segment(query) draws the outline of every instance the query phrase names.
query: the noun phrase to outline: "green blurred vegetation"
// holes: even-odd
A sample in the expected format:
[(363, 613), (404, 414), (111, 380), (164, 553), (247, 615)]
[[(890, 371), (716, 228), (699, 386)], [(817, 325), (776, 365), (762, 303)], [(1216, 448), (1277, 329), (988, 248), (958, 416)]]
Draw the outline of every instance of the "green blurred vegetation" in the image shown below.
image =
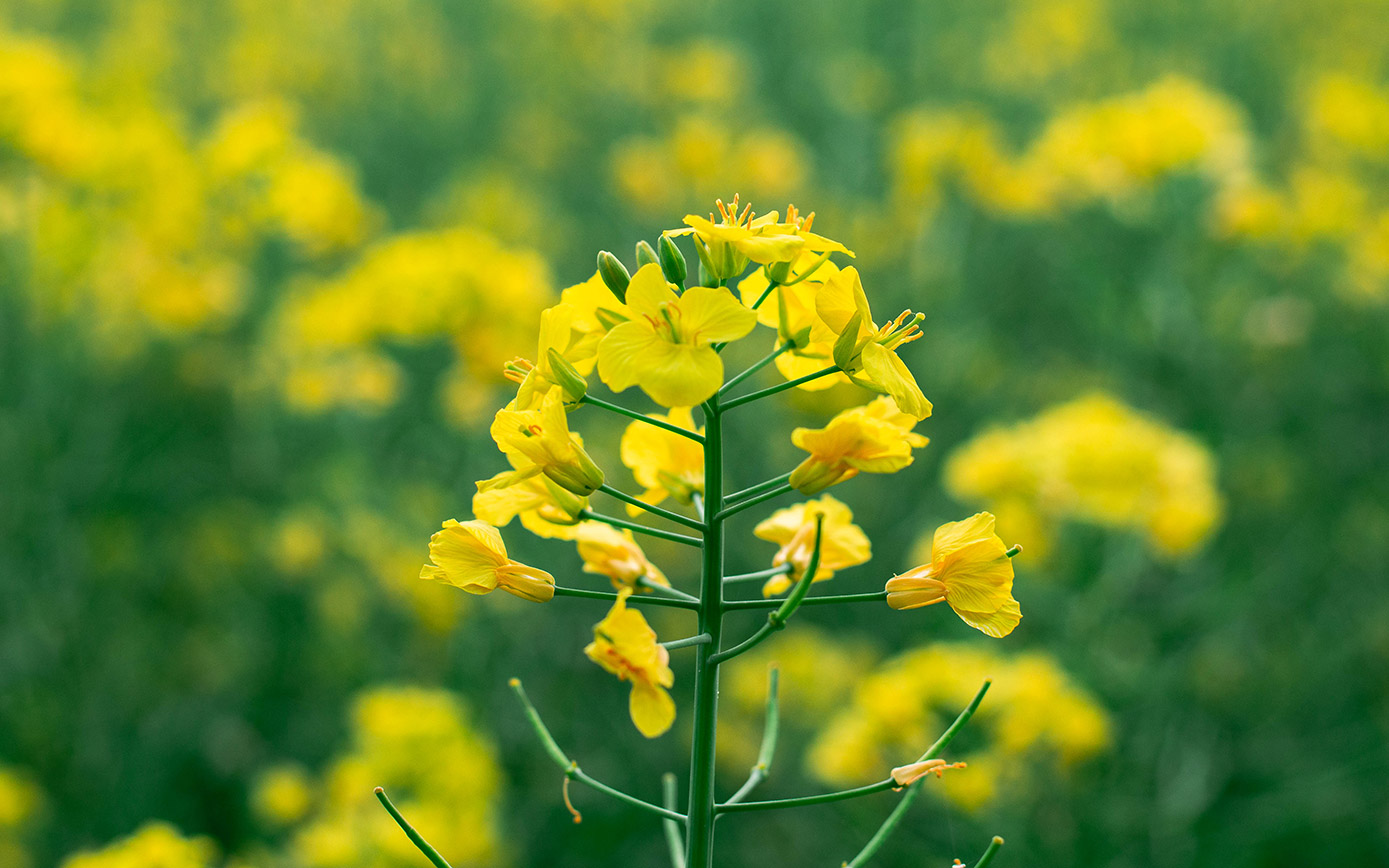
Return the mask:
[[(487, 599), (485, 603), (415, 579), (430, 534), (445, 517), (467, 518), (474, 483), (502, 462), (485, 422), (505, 397), (500, 363), (532, 352), (539, 308), (592, 274), (594, 251), (618, 250), (709, 209), (715, 195), (817, 211), (816, 230), (847, 243), (881, 314), (909, 305), (928, 315), (907, 356), (937, 413), (918, 428), (933, 440), (910, 470), (835, 490), (875, 541), (873, 561), (834, 580), (842, 590), (869, 589), (909, 558), (922, 533), (983, 507), (996, 509), (1004, 539), (1030, 537), (1015, 589), (1026, 617), (999, 645), (945, 620), (816, 611), (814, 642), (771, 644), (763, 660), (785, 655), (788, 728), (768, 792), (807, 793), (826, 785), (803, 756), (838, 755), (827, 727), (864, 675), (892, 678), (911, 666), (884, 661), (903, 647), (972, 674), (981, 665), (1027, 683), (998, 693), (1043, 708), (1074, 691), (1100, 711), (1084, 737), (1016, 735), (1008, 750), (1006, 716), (961, 740), (999, 768), (997, 792), (942, 790), (878, 857), (885, 867), (974, 857), (974, 844), (998, 832), (1009, 865), (1268, 866), (1389, 862), (1389, 6), (1379, 1), (662, 4), (650, 0), (12, 0), (0, 7), (0, 865), (42, 865), (157, 827), (91, 866), (393, 866), (419, 863), (369, 795), (383, 781), (410, 793), (412, 815), (457, 865), (608, 865), (664, 859), (659, 830), (647, 818), (582, 792), (580, 827), (560, 807), (559, 779), (524, 727), (504, 682), (520, 674), (564, 746), (587, 770), (653, 799), (659, 771), (684, 767), (687, 724), (649, 744), (626, 721), (625, 691), (579, 654), (603, 608)], [(731, 864), (832, 862), (852, 853), (886, 810), (880, 800), (720, 824), (719, 849)], [(743, 442), (728, 475), (744, 485), (800, 460), (781, 432), (819, 424), (862, 394), (797, 395), (787, 417), (733, 423)], [(1078, 500), (1064, 486), (1108, 479), (1166, 446), (1215, 468), (1218, 498), (1176, 488), (1172, 510), (1185, 538), (1145, 510), (1171, 477), (1164, 462), (1125, 489), (1130, 501)], [(762, 664), (747, 661), (730, 673), (727, 781), (738, 781), (756, 735)], [(1141, 413), (1118, 427), (1011, 428), (1011, 447), (978, 437), (1096, 392)], [(579, 568), (571, 546), (507, 531), (516, 555), (561, 575)], [(587, 442), (612, 472), (620, 426), (584, 419)], [(1016, 462), (991, 484), (969, 484), (969, 455)], [(762, 569), (774, 549), (748, 534), (732, 568)], [(692, 571), (674, 547), (647, 547), (677, 585)], [(911, 681), (918, 702), (956, 703), (954, 687)], [(1080, 712), (1059, 711), (1045, 733), (1072, 733)], [(680, 615), (654, 618), (662, 636), (687, 628)]]

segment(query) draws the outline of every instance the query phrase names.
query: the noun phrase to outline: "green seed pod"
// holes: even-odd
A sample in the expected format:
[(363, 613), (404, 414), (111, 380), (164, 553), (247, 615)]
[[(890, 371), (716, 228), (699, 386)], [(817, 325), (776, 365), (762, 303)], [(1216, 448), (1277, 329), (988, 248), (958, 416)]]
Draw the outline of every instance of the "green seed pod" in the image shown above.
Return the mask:
[(630, 274), (615, 255), (607, 251), (600, 251), (597, 257), (597, 267), (600, 275), (606, 285), (620, 301), (625, 303), (626, 290), (630, 282)]

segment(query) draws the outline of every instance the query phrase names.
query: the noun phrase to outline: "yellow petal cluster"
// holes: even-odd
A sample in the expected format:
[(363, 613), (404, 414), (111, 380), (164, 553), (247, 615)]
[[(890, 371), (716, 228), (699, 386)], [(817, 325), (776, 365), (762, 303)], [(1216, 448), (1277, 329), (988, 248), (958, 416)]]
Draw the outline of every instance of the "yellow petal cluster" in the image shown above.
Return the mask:
[[(721, 199), (716, 202), (721, 218), (717, 223), (713, 214), (706, 218), (695, 215), (686, 215), (684, 222), (688, 228), (672, 230), (670, 235), (693, 234), (700, 259), (711, 277), (724, 280), (739, 276), (751, 262), (760, 265), (793, 262), (806, 246), (807, 238), (797, 233), (798, 225), (779, 223), (777, 212), (773, 211), (759, 217), (754, 215), (749, 204), (739, 213), (739, 203), (736, 195), (728, 206)], [(811, 236), (822, 242), (844, 249), (835, 242)]]
[(604, 475), (585, 450), (581, 441), (569, 431), (561, 390), (556, 388), (547, 393), (534, 409), (516, 409), (514, 402), (496, 413), (490, 432), (499, 449), (506, 455), (514, 469), (513, 473), (500, 475), (479, 485), (480, 490), (512, 485), (541, 473), (565, 490), (582, 497), (595, 491), (604, 483)]
[(656, 634), (639, 611), (627, 607), (626, 601), (631, 592), (624, 589), (605, 618), (594, 627), (594, 641), (584, 649), (587, 656), (607, 671), (632, 684), (629, 705), (630, 716), (638, 730), (648, 738), (658, 737), (669, 729), (675, 719), (675, 706), (667, 690), (674, 682), (674, 675), (669, 665), (669, 652), (657, 642)]
[(577, 326), (582, 313), (571, 304), (562, 303), (541, 311), (538, 345), (535, 362), (518, 357), (504, 367), (509, 379), (519, 382), (515, 403), (516, 409), (532, 409), (552, 390), (559, 388), (567, 401), (572, 402), (582, 398), (586, 390), (583, 374), (592, 370), (596, 354), (596, 342), (588, 337)]
[(765, 598), (784, 592), (804, 575), (814, 550), (818, 525), (823, 521), (820, 532), (821, 543), (819, 564), (812, 581), (817, 582), (832, 578), (836, 571), (867, 562), (871, 556), (871, 544), (864, 532), (854, 523), (851, 508), (829, 495), (779, 510), (754, 527), (756, 537), (781, 545), (773, 560), (773, 567), (790, 565), (790, 573), (771, 577), (761, 589)]
[(679, 296), (663, 276), (659, 265), (649, 264), (638, 269), (627, 288), (626, 304), (632, 318), (613, 327), (598, 345), (598, 372), (603, 381), (616, 392), (638, 385), (657, 403), (665, 407), (694, 406), (712, 397), (723, 382), (723, 363), (711, 344), (739, 339), (749, 333), (756, 324), (756, 315), (738, 303), (726, 288), (692, 287)]
[[(769, 278), (762, 268), (752, 272), (737, 285), (744, 303), (750, 306), (763, 299), (757, 310), (759, 323), (777, 330), (776, 346), (792, 343), (792, 350), (778, 355), (775, 364), (784, 377), (790, 380), (814, 373), (834, 364), (833, 349), (837, 334), (818, 317), (815, 305), (817, 293), (841, 270), (834, 263), (810, 252), (803, 252), (791, 267), (785, 283), (775, 286), (768, 294)], [(802, 383), (798, 388), (807, 391), (819, 391), (850, 381), (845, 373), (839, 372)]]
[(919, 608), (944, 601), (969, 625), (994, 638), (1000, 638), (1012, 632), (1022, 618), (1019, 605), (1012, 595), (1014, 572), (1007, 548), (995, 532), (995, 519), (990, 513), (980, 513), (967, 519), (942, 525), (934, 533), (930, 561), (891, 579), (886, 583), (887, 601), (892, 608), (902, 610)]
[(630, 530), (620, 530), (603, 523), (588, 521), (577, 526), (574, 538), (586, 572), (607, 576), (615, 587), (639, 590), (638, 581), (669, 587), (669, 582), (661, 571), (647, 557)]
[(420, 578), (452, 585), (472, 594), (486, 594), (499, 588), (523, 599), (539, 602), (552, 600), (555, 584), (553, 576), (542, 570), (522, 564), (509, 558), (501, 535), (493, 526), (479, 520), (465, 522), (449, 519), (444, 522), (441, 530), (431, 537), (429, 545), (431, 563), (421, 567)]
[(1158, 553), (1176, 557), (1195, 551), (1219, 525), (1223, 509), (1213, 456), (1199, 441), (1104, 394), (1091, 394), (1056, 406), (1016, 425), (987, 430), (956, 450), (946, 461), (944, 475), (947, 488), (956, 498), (983, 503), (1003, 518), (1010, 529), (1037, 528), (1032, 534), (1016, 538), (1030, 551), (1044, 551), (1059, 521), (1070, 519), (1141, 531)]
[[(689, 505), (694, 495), (704, 493), (704, 458), (702, 445), (691, 439), (640, 421), (635, 421), (627, 426), (620, 440), (620, 459), (631, 470), (638, 484), (646, 489), (640, 499), (656, 505), (668, 497)], [(702, 435), (703, 429), (695, 426), (691, 409), (687, 407), (675, 407), (667, 414), (648, 414), (653, 418)]]
[(571, 539), (575, 536), (582, 511), (588, 507), (588, 498), (576, 495), (564, 489), (542, 474), (515, 481), (513, 472), (505, 471), (489, 479), (477, 483), (479, 489), (472, 499), (472, 510), (476, 517), (493, 526), (502, 527), (518, 516), (522, 524), (528, 531), (545, 538)]
[(863, 472), (874, 473), (894, 473), (913, 463), (912, 449), (927, 446), (928, 439), (912, 431), (917, 419), (899, 410), (895, 403), (887, 398), (877, 398), (868, 404), (840, 412), (822, 429), (795, 428), (792, 434), (793, 444), (811, 454), (791, 473), (790, 484), (804, 494), (814, 494)]

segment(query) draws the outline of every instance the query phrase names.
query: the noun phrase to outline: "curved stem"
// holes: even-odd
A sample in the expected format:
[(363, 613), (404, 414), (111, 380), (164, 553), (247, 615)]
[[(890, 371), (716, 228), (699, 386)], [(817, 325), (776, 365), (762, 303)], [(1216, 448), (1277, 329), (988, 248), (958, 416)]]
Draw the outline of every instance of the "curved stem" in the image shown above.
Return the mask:
[(403, 816), (394, 805), (385, 793), (383, 788), (378, 786), (374, 791), (376, 796), (383, 806), (418, 849), (438, 868), (451, 868), (450, 864), (423, 838)]
[(708, 633), (702, 633), (695, 636), (658, 643), (663, 647), (669, 650), (677, 649), (699, 645), (707, 644), (712, 640)]
[(999, 836), (994, 836), (985, 851), (980, 858), (975, 864), (974, 868), (985, 868), (993, 859), (997, 852), (1004, 843), (1004, 839)]
[(730, 400), (722, 406), (725, 411), (733, 408), (798, 386), (837, 372), (841, 369), (836, 364), (807, 375)]
[(804, 573), (790, 593), (781, 603), (780, 607), (769, 615), (766, 623), (747, 639), (735, 647), (715, 654), (713, 658), (715, 662), (722, 662), (733, 658), (754, 648), (772, 634), (784, 628), (789, 619), (804, 601), (814, 577), (818, 570), (821, 558), (824, 515), (816, 515), (816, 533), (814, 545)]
[(720, 520), (724, 520), (744, 510), (792, 491), (792, 486), (788, 482), (778, 487), (747, 498), (738, 503), (724, 508), (716, 517)]
[[(674, 820), (667, 818), (662, 823), (672, 868), (684, 868), (684, 844), (681, 825)], [(663, 807), (674, 812), (677, 807), (677, 779), (674, 774), (668, 772), (662, 776)]]
[(578, 518), (602, 522), (618, 528), (627, 529), (650, 536), (695, 547), (702, 547), (704, 542), (695, 537), (649, 527), (638, 523), (619, 518), (598, 513), (585, 509), (579, 513)]
[(604, 483), (597, 489), (625, 503), (651, 514), (696, 530), (703, 530), (704, 524), (697, 520), (645, 502), (635, 497)]
[(679, 435), (703, 444), (706, 440), (702, 435), (681, 427), (597, 398), (586, 395), (578, 403), (583, 404), (589, 404), (632, 419), (643, 422)]
[(779, 731), (779, 699), (778, 695), (779, 669), (774, 665), (770, 668), (763, 737), (756, 762), (753, 767), (746, 782), (719, 808), (740, 802), (768, 776), (771, 763), (774, 757)]
[(790, 572), (792, 568), (791, 564), (787, 563), (782, 565), (759, 571), (750, 573), (727, 576), (723, 579), (725, 583), (746, 582), (761, 580), (770, 578)]
[[(633, 595), (628, 598), (628, 604), (642, 604), (689, 609), (693, 610), (699, 607), (698, 602), (672, 597), (661, 597), (653, 595)], [(569, 588), (561, 586), (556, 586), (554, 590), (555, 596), (567, 596), (571, 597), (612, 601), (617, 600), (619, 595), (611, 592)]]
[[(884, 602), (887, 597), (886, 591), (877, 592), (809, 597), (802, 601), (801, 605), (814, 605), (865, 602)], [(746, 609), (768, 609), (777, 607), (783, 602), (777, 598), (772, 599), (728, 601), (725, 605), (727, 609), (733, 610)]]
[(788, 472), (779, 476), (730, 495), (725, 498), (725, 504), (735, 503), (750, 496), (755, 495), (776, 487), (788, 481), (793, 472)]

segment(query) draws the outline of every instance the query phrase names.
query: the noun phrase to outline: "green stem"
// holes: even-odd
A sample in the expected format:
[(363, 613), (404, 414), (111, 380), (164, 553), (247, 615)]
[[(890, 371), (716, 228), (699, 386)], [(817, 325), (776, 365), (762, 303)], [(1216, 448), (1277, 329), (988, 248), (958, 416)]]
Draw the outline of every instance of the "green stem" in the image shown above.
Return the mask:
[[(671, 862), (672, 868), (684, 868), (684, 843), (682, 839), (682, 829), (680, 824), (670, 819), (663, 819), (662, 823)], [(675, 774), (668, 772), (662, 776), (663, 806), (669, 810), (675, 811), (677, 807), (677, 779)]]
[(586, 394), (579, 403), (592, 405), (629, 418), (655, 426), (703, 444), (706, 440), (702, 435), (681, 427), (597, 398)]
[(841, 369), (836, 364), (807, 375), (730, 400), (723, 405), (722, 409), (726, 411), (738, 406), (787, 390), (837, 372)]
[(751, 306), (751, 309), (755, 311), (762, 305), (774, 290), (778, 287), (778, 283), (768, 278), (768, 285)]
[(378, 786), (374, 791), (376, 796), (383, 806), (418, 849), (438, 868), (451, 868), (450, 864), (427, 842), (400, 813), (385, 793), (383, 788)]
[(975, 864), (973, 868), (985, 868), (991, 862), (998, 851), (1005, 842), (1003, 838), (999, 836), (994, 836), (983, 854)]
[[(689, 609), (698, 609), (698, 602), (672, 597), (660, 597), (653, 595), (633, 595), (628, 598), (629, 604), (644, 604)], [(614, 601), (618, 599), (619, 595), (611, 592), (569, 588), (556, 585), (554, 592), (556, 596), (566, 596), (580, 598)]]
[(769, 614), (767, 622), (745, 641), (732, 648), (715, 654), (713, 660), (720, 663), (733, 658), (754, 648), (772, 634), (784, 628), (789, 619), (805, 599), (819, 566), (821, 555), (824, 515), (817, 515), (815, 543), (804, 574), (777, 610)]
[(655, 595), (684, 600), (693, 603), (698, 603), (698, 598), (670, 586), (657, 584), (644, 577), (640, 577), (635, 581), (638, 587), (649, 591)]
[(792, 568), (791, 564), (787, 563), (764, 570), (750, 573), (727, 576), (724, 578), (725, 583), (746, 582), (761, 580), (770, 578), (790, 572)]
[(738, 503), (727, 507), (720, 511), (716, 518), (722, 521), (742, 511), (795, 490), (788, 482), (778, 487), (747, 498)]
[(776, 487), (788, 481), (793, 472), (788, 472), (782, 475), (755, 485), (731, 495), (725, 498), (726, 504), (733, 504), (747, 497), (755, 495)]
[(659, 643), (668, 650), (671, 650), (700, 645), (707, 644), (711, 641), (711, 637), (706, 633), (702, 633), (695, 636)]
[[(866, 593), (807, 597), (800, 605), (813, 605), (864, 602), (881, 602), (887, 599), (886, 591)], [(775, 598), (771, 599), (729, 601), (725, 603), (725, 608), (729, 610), (778, 608), (781, 604), (781, 600)]]
[(772, 352), (737, 375), (730, 379), (718, 390), (718, 394), (722, 395), (762, 369), (784, 353), (794, 348), (795, 344), (787, 342), (781, 345)]
[(704, 525), (700, 521), (648, 503), (604, 483), (597, 489), (621, 501), (651, 514), (702, 532)]
[(619, 518), (597, 513), (584, 508), (579, 514), (577, 518), (599, 521), (615, 527), (627, 529), (650, 536), (695, 547), (702, 547), (704, 542), (695, 537), (649, 527), (638, 523)]
[(718, 664), (714, 656), (720, 648), (723, 618), (724, 521), (720, 513), (723, 508), (723, 466), (722, 413), (717, 395), (705, 403), (705, 496), (708, 515), (704, 535), (698, 631), (710, 635), (711, 642), (697, 647), (694, 671), (694, 705), (687, 827), (686, 868), (708, 868), (712, 867), (715, 811), (715, 753), (717, 728)]
[(546, 751), (569, 779), (576, 780), (594, 789), (633, 806), (652, 812), (671, 820), (685, 821), (685, 816), (674, 811), (645, 801), (600, 782), (581, 770), (577, 763), (567, 757), (541, 719), (538, 712), (528, 698), (519, 679), (513, 677), (509, 683), (522, 705), (528, 719)]
[(756, 762), (753, 767), (746, 782), (723, 805), (735, 804), (741, 801), (766, 779), (775, 753), (779, 731), (779, 700), (778, 696), (779, 670), (775, 665), (769, 668), (769, 678), (763, 737)]

